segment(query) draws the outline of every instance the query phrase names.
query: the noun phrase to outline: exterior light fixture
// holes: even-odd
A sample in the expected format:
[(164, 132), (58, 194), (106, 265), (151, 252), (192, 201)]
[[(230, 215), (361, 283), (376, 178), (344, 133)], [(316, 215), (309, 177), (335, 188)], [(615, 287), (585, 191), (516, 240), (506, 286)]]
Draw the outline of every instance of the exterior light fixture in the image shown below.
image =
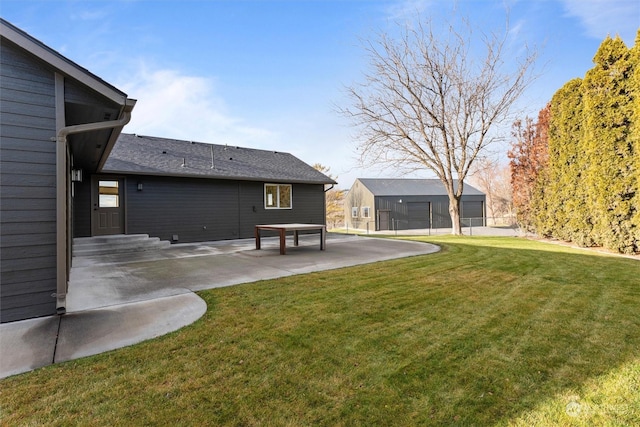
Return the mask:
[(82, 174), (82, 170), (80, 169), (72, 169), (71, 174), (71, 178), (72, 182), (82, 182), (83, 177)]
[(138, 182), (137, 185), (137, 191), (142, 191), (143, 189), (143, 184), (142, 182)]

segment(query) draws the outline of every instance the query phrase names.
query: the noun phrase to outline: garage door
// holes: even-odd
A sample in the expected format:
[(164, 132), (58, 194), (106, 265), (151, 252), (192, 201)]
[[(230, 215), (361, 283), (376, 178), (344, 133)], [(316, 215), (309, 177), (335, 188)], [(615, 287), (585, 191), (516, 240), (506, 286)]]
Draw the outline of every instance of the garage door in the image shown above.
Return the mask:
[(462, 211), (461, 215), (463, 219), (463, 224), (468, 226), (470, 224), (474, 226), (483, 226), (483, 201), (463, 201), (461, 205), (462, 205)]
[(434, 202), (432, 208), (433, 228), (449, 228), (452, 226), (451, 219), (448, 209), (448, 201), (443, 201), (441, 202)]
[(408, 229), (422, 229), (429, 228), (429, 202), (407, 202), (408, 208)]

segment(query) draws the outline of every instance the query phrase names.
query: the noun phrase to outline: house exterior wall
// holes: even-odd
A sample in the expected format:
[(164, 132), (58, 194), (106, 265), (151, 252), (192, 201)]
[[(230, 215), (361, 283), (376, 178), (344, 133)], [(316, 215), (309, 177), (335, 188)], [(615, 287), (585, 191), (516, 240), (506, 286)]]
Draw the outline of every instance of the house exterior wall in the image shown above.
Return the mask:
[(55, 143), (50, 140), (56, 135), (55, 90), (54, 72), (39, 61), (3, 38), (0, 53), (0, 218), (1, 237), (0, 242), (0, 322), (5, 322), (56, 314), (56, 168)]
[[(125, 226), (127, 234), (145, 234), (165, 240), (172, 240), (175, 235), (180, 243), (245, 238), (253, 237), (255, 224), (284, 223), (325, 223), (325, 204), (323, 184), (292, 184), (292, 209), (264, 209), (264, 182), (194, 178), (127, 175), (125, 179)], [(77, 183), (74, 192), (74, 237), (86, 237), (91, 235), (91, 178), (85, 177), (82, 183)], [(138, 183), (142, 184), (142, 190), (138, 192)], [(106, 178), (110, 175), (100, 175)]]
[(86, 237), (91, 236), (91, 214), (92, 210), (91, 199), (91, 181), (90, 176), (86, 175), (81, 182), (72, 182), (72, 233), (73, 237)]
[[(326, 224), (326, 212), (324, 184), (292, 184), (292, 209), (264, 209), (264, 182), (239, 181), (239, 234), (240, 238), (246, 238), (253, 237), (255, 232), (255, 225), (262, 224), (295, 223)], [(278, 234), (265, 231), (260, 233), (265, 236)], [(256, 211), (252, 210), (255, 205)]]

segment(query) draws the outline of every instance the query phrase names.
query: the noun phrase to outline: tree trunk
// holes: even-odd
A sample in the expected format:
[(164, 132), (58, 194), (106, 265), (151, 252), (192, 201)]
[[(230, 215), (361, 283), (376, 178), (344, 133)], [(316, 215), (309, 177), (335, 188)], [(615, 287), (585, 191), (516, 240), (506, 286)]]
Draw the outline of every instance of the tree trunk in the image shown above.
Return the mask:
[(449, 199), (449, 211), (452, 223), (452, 235), (462, 235), (462, 232), (460, 218), (460, 197), (450, 196)]

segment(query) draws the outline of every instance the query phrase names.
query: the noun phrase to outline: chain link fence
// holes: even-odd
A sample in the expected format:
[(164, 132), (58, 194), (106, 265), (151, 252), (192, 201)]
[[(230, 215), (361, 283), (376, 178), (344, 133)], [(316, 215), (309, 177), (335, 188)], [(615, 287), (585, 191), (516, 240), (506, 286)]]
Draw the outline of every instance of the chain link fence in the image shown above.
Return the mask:
[[(507, 236), (523, 236), (527, 233), (519, 227), (515, 221), (511, 218), (498, 217), (494, 218), (486, 217), (488, 218), (461, 218), (462, 233), (466, 235), (484, 235)], [(349, 228), (347, 223), (341, 231), (348, 233), (373, 235), (377, 234), (382, 235), (438, 235), (451, 234), (451, 227), (441, 228), (409, 228), (409, 220), (396, 220), (392, 218), (390, 222), (390, 230), (376, 230), (376, 222), (372, 219), (369, 221), (361, 221), (358, 228)]]

